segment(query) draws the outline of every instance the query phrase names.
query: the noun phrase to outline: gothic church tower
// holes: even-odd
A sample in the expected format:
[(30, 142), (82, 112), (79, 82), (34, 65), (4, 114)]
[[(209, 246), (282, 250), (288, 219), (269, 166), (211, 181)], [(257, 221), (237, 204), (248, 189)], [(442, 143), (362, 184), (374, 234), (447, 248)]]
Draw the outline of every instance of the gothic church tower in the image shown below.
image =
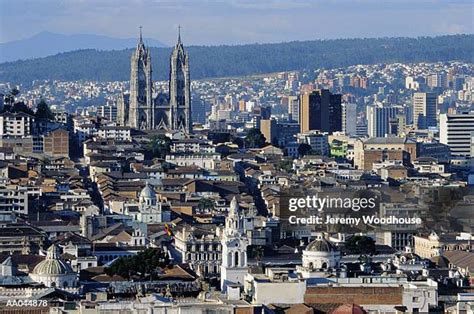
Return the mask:
[(182, 131), (186, 133), (190, 133), (192, 128), (191, 111), (190, 81), (189, 72), (189, 62), (188, 55), (184, 50), (179, 31), (178, 40), (172, 52), (170, 60), (169, 98), (170, 108), (170, 119), (171, 129)]
[(152, 96), (152, 91), (153, 87), (152, 78), (151, 57), (149, 49), (146, 48), (143, 42), (141, 27), (140, 28), (140, 33), (139, 42), (136, 49), (131, 58), (131, 68), (129, 110), (128, 125), (133, 128), (142, 129), (153, 129), (154, 125), (154, 108)]

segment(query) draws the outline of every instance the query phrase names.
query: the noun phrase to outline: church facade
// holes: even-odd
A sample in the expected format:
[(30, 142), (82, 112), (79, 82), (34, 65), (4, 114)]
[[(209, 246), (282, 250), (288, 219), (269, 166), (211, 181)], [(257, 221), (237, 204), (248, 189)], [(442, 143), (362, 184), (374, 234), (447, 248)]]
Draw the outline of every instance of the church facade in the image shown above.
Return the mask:
[(117, 114), (118, 124), (120, 125), (142, 130), (149, 130), (158, 129), (180, 131), (187, 133), (192, 132), (191, 105), (189, 67), (189, 60), (188, 55), (185, 51), (179, 35), (170, 57), (169, 90), (169, 94), (161, 93), (154, 93), (153, 89), (152, 70), (150, 50), (145, 47), (142, 36), (141, 29), (136, 51), (132, 54), (131, 61), (130, 93), (120, 93), (117, 103)]

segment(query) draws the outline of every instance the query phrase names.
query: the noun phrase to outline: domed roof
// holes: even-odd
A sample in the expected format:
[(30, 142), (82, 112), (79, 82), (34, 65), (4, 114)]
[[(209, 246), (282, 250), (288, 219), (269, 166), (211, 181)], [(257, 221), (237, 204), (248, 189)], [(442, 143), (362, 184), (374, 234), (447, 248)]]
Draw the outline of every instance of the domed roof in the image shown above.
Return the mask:
[(318, 238), (309, 243), (306, 248), (306, 251), (321, 252), (330, 252), (335, 251), (338, 249), (331, 242), (324, 238)]
[(153, 188), (150, 184), (147, 183), (145, 187), (144, 187), (140, 193), (140, 198), (150, 199), (154, 199), (156, 198), (156, 194)]
[(59, 258), (59, 253), (57, 247), (53, 244), (48, 250), (46, 259), (39, 263), (33, 270), (33, 274), (40, 275), (64, 275), (74, 273), (74, 272), (69, 264)]

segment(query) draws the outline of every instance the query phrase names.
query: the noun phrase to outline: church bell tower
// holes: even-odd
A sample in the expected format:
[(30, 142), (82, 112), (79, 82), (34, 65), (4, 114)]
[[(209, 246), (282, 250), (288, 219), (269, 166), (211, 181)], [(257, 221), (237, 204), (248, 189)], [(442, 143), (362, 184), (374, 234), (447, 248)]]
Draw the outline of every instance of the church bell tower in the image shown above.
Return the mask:
[(228, 216), (226, 217), (225, 226), (221, 241), (222, 247), (221, 283), (221, 291), (226, 293), (228, 285), (233, 284), (244, 284), (244, 276), (248, 273), (247, 260), (247, 247), (249, 243), (247, 236), (244, 233), (244, 218), (242, 213), (239, 209), (239, 206), (236, 198), (234, 197), (231, 202)]

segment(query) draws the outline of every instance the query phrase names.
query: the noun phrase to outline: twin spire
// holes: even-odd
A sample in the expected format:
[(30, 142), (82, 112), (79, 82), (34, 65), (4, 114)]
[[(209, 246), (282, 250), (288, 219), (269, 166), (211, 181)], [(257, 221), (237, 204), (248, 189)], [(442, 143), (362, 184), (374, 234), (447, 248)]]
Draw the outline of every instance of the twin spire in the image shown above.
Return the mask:
[[(142, 28), (144, 27), (140, 26), (139, 27), (139, 44), (143, 44)], [(177, 44), (180, 45), (181, 43), (181, 27), (182, 26), (178, 25), (178, 39)]]

